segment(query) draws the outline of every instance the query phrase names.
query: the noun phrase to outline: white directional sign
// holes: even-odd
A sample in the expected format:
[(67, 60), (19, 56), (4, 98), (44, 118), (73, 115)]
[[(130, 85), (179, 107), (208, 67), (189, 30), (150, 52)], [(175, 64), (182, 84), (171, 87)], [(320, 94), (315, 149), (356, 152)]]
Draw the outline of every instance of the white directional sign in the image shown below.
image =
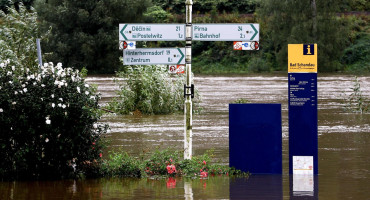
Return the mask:
[(176, 64), (176, 65), (181, 64), (185, 64), (185, 48), (137, 48), (139, 49), (129, 50), (124, 50), (123, 53), (123, 61), (124, 65), (144, 65), (161, 64), (165, 64), (169, 65)]
[(192, 29), (192, 39), (202, 41), (259, 41), (259, 24), (193, 24)]
[(125, 41), (129, 40), (138, 41), (185, 41), (185, 24), (119, 24), (119, 40), (123, 40)]

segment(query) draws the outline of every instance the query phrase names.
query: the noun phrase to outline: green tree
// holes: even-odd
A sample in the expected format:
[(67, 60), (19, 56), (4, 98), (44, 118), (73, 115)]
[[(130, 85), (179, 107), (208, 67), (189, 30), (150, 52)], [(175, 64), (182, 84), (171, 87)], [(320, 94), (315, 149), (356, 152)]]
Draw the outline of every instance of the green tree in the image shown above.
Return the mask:
[(342, 25), (342, 20), (335, 15), (339, 8), (340, 2), (333, 0), (322, 1), (308, 0), (296, 1), (290, 0), (286, 1), (272, 0), (261, 1), (261, 6), (257, 11), (261, 26), (261, 41), (264, 52), (274, 57), (274, 65), (277, 70), (286, 70), (287, 56), (287, 45), (297, 43), (318, 43), (318, 51), (319, 71), (333, 71), (342, 70), (339, 61), (343, 51), (347, 43), (348, 29)]
[(39, 19), (42, 25), (43, 31), (51, 27), (52, 29), (50, 37), (46, 40), (42, 40), (42, 48), (43, 52), (48, 53), (47, 60), (58, 62), (62, 61), (66, 65), (78, 68), (86, 67), (90, 72), (106, 72), (111, 73), (118, 69), (120, 64), (119, 57), (122, 53), (118, 49), (118, 27), (119, 23), (126, 23), (141, 22), (142, 14), (150, 4), (150, 0), (103, 0), (105, 1), (93, 0), (78, 1), (72, 0), (37, 0), (35, 6), (39, 14)]
[(1, 28), (0, 33), (0, 60), (10, 60), (10, 65), (13, 65), (25, 68), (25, 67), (32, 68), (38, 66), (37, 57), (36, 38), (42, 38), (46, 35), (38, 35), (38, 27), (36, 22), (37, 14), (32, 7), (28, 10), (21, 4), (19, 4), (18, 11), (13, 7), (9, 7), (6, 14), (2, 11), (0, 11), (0, 24)]
[(8, 8), (12, 7), (10, 6), (15, 6), (17, 10), (18, 10), (20, 3), (24, 5), (27, 9), (31, 9), (29, 8), (31, 7), (34, 0), (0, 0), (0, 10), (5, 11), (3, 12), (7, 12), (8, 10)]

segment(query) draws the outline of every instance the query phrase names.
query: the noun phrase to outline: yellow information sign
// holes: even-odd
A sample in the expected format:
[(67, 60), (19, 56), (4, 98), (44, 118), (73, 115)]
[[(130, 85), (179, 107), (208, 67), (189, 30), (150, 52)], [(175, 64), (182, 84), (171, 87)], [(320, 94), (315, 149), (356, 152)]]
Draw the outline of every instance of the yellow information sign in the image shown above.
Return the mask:
[(317, 44), (288, 44), (288, 72), (291, 73), (317, 73)]

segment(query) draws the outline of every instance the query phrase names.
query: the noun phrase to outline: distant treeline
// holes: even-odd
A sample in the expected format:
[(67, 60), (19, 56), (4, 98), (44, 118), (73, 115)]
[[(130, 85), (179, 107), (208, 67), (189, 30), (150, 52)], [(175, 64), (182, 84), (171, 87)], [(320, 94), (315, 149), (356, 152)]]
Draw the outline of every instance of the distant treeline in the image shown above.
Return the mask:
[[(232, 51), (232, 42), (193, 42), (193, 68), (196, 73), (208, 73), (282, 71), (286, 71), (287, 49), (287, 43), (318, 43), (320, 71), (334, 72), (339, 71), (370, 72), (370, 58), (369, 15), (338, 15), (338, 13), (357, 11), (370, 11), (370, 3), (366, 0), (328, 0), (324, 1), (312, 0), (290, 1), (270, 0), (244, 0), (240, 1), (224, 0), (193, 0), (193, 23), (260, 23), (260, 51)], [(112, 73), (118, 70), (122, 64), (118, 59), (123, 54), (118, 49), (118, 23), (185, 23), (185, 0), (86, 0), (82, 1), (68, 0), (0, 0), (0, 9), (6, 12), (8, 6), (17, 5), (21, 2), (35, 7), (38, 14), (39, 30), (44, 33), (49, 33), (47, 39), (42, 40), (42, 49), (45, 61), (62, 62), (67, 66), (73, 66), (77, 68), (85, 67), (92, 73)], [(137, 46), (164, 47), (184, 46), (185, 42), (140, 42)]]

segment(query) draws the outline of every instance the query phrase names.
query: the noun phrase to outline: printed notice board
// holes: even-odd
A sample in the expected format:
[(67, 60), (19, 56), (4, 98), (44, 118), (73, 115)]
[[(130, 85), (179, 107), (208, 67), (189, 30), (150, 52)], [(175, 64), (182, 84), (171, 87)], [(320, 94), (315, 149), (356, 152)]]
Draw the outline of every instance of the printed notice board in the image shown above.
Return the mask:
[(318, 68), (317, 59), (317, 44), (288, 44), (288, 76), (289, 120), (289, 173), (292, 174), (296, 172), (293, 165), (293, 157), (302, 156), (313, 156), (313, 173), (318, 175), (318, 136), (317, 113), (317, 66)]

